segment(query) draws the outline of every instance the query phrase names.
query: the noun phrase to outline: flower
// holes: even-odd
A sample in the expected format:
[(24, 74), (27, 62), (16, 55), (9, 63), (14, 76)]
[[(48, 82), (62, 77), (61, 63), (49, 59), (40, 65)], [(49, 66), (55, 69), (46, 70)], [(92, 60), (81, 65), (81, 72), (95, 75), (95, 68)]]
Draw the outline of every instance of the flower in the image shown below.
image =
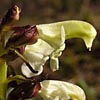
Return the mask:
[(85, 100), (86, 99), (84, 91), (79, 87), (71, 83), (61, 81), (53, 80), (45, 80), (41, 82), (41, 89), (39, 93), (40, 96), (43, 97), (44, 100)]
[(85, 43), (87, 48), (91, 49), (93, 40), (95, 39), (97, 33), (96, 32), (95, 28), (90, 24), (86, 22), (81, 21), (71, 20), (72, 21), (67, 21), (59, 22), (55, 23), (47, 24), (36, 25), (37, 29), (39, 33), (39, 38), (37, 43), (32, 45), (27, 45), (25, 49), (24, 56), (29, 62), (32, 66), (34, 70), (38, 71), (38, 73), (36, 74), (32, 73), (29, 69), (24, 63), (22, 66), (22, 72), (25, 76), (30, 77), (34, 76), (35, 75), (39, 75), (43, 70), (43, 66), (48, 59), (50, 58), (50, 66), (53, 72), (59, 69), (59, 62), (58, 58), (62, 53), (65, 47), (65, 41), (66, 39), (75, 38), (79, 38), (83, 39)]

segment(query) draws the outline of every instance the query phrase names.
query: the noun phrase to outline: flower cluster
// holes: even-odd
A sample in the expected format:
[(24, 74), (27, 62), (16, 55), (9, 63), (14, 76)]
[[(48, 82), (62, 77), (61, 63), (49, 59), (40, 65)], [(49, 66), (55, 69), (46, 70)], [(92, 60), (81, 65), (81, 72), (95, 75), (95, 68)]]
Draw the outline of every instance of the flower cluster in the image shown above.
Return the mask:
[[(38, 94), (39, 95), (45, 100), (85, 100), (85, 95), (83, 90), (79, 87), (70, 83), (61, 81), (51, 80), (47, 80), (43, 79), (43, 80), (34, 81), (32, 78), (39, 76), (40, 76), (43, 71), (43, 67), (47, 60), (50, 60), (50, 66), (52, 71), (60, 70), (59, 69), (59, 56), (61, 56), (62, 52), (65, 48), (65, 41), (66, 39), (75, 38), (79, 38), (83, 39), (85, 43), (87, 48), (90, 50), (92, 46), (92, 43), (95, 38), (97, 33), (96, 32), (95, 28), (90, 24), (86, 22), (74, 20), (58, 22), (49, 24), (43, 24), (32, 26), (34, 25), (28, 25), (20, 27), (15, 27), (14, 24), (19, 20), (21, 11), (18, 6), (14, 5), (16, 6), (11, 7), (1, 21), (0, 26), (0, 67), (2, 68), (1, 72), (0, 70), (2, 78), (4, 75), (5, 79), (1, 78), (0, 80), (4, 80), (0, 83), (0, 87), (3, 87), (0, 91), (0, 100), (5, 100), (7, 87), (6, 89), (3, 88), (8, 86), (6, 85), (12, 82), (13, 83), (14, 81), (14, 86), (10, 85), (10, 88), (15, 88), (9, 93), (8, 94), (8, 100), (14, 99), (15, 100), (21, 100), (34, 97)], [(3, 66), (7, 67), (6, 62), (11, 61), (17, 58), (18, 57), (20, 57), (23, 61), (23, 63), (21, 67), (22, 75), (23, 76), (24, 75), (25, 77), (20, 77), (16, 75), (12, 77), (9, 80), (9, 76), (7, 77), (3, 74), (7, 73), (6, 68), (3, 73)], [(21, 78), (21, 82), (17, 79)]]

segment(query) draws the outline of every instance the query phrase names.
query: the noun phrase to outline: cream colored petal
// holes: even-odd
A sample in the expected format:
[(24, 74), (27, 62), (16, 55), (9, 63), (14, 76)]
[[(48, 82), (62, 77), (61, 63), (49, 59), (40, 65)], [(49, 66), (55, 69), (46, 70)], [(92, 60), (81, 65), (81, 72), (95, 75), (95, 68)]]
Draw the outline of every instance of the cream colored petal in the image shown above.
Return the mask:
[(38, 73), (35, 73), (31, 72), (31, 71), (25, 63), (23, 63), (21, 67), (23, 75), (25, 75), (27, 77), (31, 77), (36, 76), (41, 74), (43, 70), (43, 66), (32, 66), (34, 70), (38, 71)]
[(52, 71), (55, 71), (59, 69), (59, 62), (58, 58), (51, 58), (50, 61), (50, 67)]
[(43, 100), (55, 100), (53, 99), (58, 100), (70, 100), (68, 99), (77, 100), (85, 100), (86, 99), (84, 91), (79, 87), (71, 83), (61, 81), (51, 80), (46, 80), (42, 82), (41, 83), (42, 88), (39, 94), (45, 99)]
[(30, 77), (35, 76), (41, 74), (43, 70), (43, 66), (48, 59), (49, 59), (49, 55), (53, 52), (54, 48), (52, 48), (49, 44), (44, 41), (40, 39), (39, 39), (37, 43), (33, 45), (27, 45), (25, 49), (24, 56), (27, 60), (34, 70), (38, 71), (38, 73), (36, 74), (31, 72), (29, 68), (24, 64), (22, 66), (22, 72), (25, 76)]
[(41, 54), (46, 56), (51, 54), (51, 52), (55, 49), (52, 47), (46, 42), (41, 39), (37, 39), (39, 40), (34, 44), (32, 45), (28, 45), (26, 46), (24, 55), (26, 55), (26, 53), (30, 52), (34, 52), (38, 54)]
[(37, 25), (37, 26), (39, 33), (39, 38), (43, 40), (53, 47), (54, 48), (58, 48), (64, 44), (65, 40), (65, 31), (63, 25), (62, 25), (58, 27), (56, 24), (56, 27), (54, 23), (53, 25), (55, 26), (53, 28), (52, 25), (48, 24), (44, 24), (42, 25)]
[(55, 52), (54, 50), (50, 56), (50, 66), (52, 71), (60, 70), (59, 69), (59, 56), (61, 56), (63, 49), (64, 51), (65, 45), (64, 43), (62, 46), (57, 49), (55, 49)]

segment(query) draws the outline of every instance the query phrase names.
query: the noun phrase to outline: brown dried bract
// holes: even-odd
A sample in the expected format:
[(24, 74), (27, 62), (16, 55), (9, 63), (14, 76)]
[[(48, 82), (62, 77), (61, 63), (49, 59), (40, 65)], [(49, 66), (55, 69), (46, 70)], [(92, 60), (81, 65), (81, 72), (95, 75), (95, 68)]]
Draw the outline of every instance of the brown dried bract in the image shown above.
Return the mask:
[(24, 82), (20, 84), (16, 87), (15, 88), (9, 95), (7, 100), (23, 100), (34, 97), (35, 96), (36, 96), (41, 88), (41, 86), (39, 82), (37, 83), (35, 83), (31, 81), (27, 81), (25, 82)]
[(28, 45), (36, 43), (38, 39), (39, 35), (38, 31), (36, 27), (37, 26), (26, 25), (28, 26), (18, 27), (14, 28), (15, 31), (12, 36), (8, 41), (6, 45), (7, 47), (11, 47), (15, 48), (20, 47), (24, 45)]

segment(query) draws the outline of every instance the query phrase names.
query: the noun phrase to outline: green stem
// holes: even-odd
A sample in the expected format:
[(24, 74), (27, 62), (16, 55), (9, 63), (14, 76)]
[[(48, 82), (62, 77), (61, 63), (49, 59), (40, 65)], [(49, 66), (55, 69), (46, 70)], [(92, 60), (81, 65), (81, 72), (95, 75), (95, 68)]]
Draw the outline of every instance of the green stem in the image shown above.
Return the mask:
[(6, 81), (7, 77), (7, 68), (6, 61), (5, 60), (0, 58), (0, 100), (6, 100), (6, 95), (7, 85)]

